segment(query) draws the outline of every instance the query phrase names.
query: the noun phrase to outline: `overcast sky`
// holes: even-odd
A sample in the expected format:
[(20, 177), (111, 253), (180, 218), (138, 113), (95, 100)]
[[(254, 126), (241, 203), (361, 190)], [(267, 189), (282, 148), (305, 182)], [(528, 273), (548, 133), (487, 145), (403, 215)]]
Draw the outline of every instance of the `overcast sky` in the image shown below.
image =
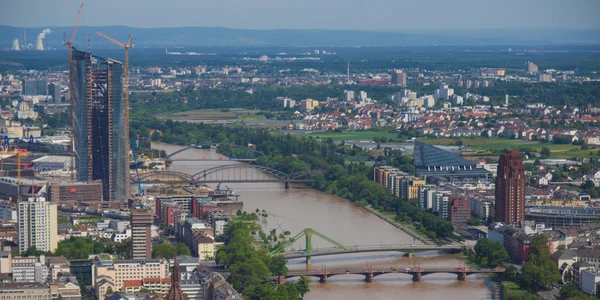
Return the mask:
[[(87, 0), (82, 13), (80, 25), (123, 25), (139, 27), (219, 26), (249, 29), (386, 29), (392, 30), (429, 29), (557, 28), (600, 29), (600, 0), (374, 0), (151, 0)], [(0, 25), (33, 27), (54, 26), (72, 26), (81, 0), (1, 0)]]

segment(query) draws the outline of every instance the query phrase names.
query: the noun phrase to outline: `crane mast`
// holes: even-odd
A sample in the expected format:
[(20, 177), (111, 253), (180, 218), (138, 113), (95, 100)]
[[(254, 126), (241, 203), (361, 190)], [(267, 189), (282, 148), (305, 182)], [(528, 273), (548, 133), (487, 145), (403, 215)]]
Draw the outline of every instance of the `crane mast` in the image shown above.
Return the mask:
[[(73, 43), (79, 22), (82, 10), (84, 5), (85, 4), (81, 3), (77, 14), (76, 19), (70, 39), (63, 42), (63, 45), (68, 47), (68, 52), (69, 82), (69, 91), (70, 113), (70, 136), (71, 140), (70, 159), (70, 172), (71, 180), (74, 180), (74, 170), (75, 166), (74, 161), (74, 108), (74, 101), (73, 97), (74, 89), (73, 83), (74, 79), (73, 74), (73, 56), (72, 49)], [(66, 39), (66, 32), (65, 37)]]

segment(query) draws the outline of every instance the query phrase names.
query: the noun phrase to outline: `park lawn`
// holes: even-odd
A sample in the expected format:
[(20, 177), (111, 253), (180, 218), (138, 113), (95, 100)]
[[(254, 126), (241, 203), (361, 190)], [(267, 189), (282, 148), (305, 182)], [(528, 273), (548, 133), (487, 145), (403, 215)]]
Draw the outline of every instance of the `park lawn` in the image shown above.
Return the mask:
[(379, 137), (392, 138), (396, 139), (398, 135), (397, 133), (384, 132), (370, 131), (349, 131), (337, 132), (323, 132), (309, 133), (308, 135), (316, 138), (325, 139), (330, 138), (335, 141), (351, 141), (349, 140), (358, 141), (372, 141), (374, 137)]
[(463, 141), (463, 146), (475, 150), (486, 150), (490, 151), (508, 149), (517, 149), (530, 148), (538, 152), (541, 151), (542, 147), (548, 147), (552, 153), (551, 158), (589, 157), (591, 152), (594, 156), (597, 156), (598, 149), (581, 150), (581, 146), (576, 145), (564, 144), (544, 143), (537, 141), (520, 140), (516, 139), (492, 138), (467, 138), (463, 139), (443, 138), (437, 139), (423, 139), (422, 142), (434, 145), (455, 145), (458, 140)]

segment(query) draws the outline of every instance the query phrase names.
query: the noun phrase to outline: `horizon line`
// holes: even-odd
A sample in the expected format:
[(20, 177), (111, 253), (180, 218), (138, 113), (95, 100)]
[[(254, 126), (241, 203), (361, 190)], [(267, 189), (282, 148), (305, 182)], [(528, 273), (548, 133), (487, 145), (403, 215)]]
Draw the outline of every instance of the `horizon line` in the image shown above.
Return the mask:
[[(452, 28), (448, 29), (444, 28), (432, 29), (368, 29), (339, 29), (317, 28), (271, 28), (267, 29), (263, 28), (241, 28), (221, 26), (203, 26), (199, 25), (181, 26), (151, 27), (139, 27), (127, 25), (79, 25), (78, 28), (87, 27), (123, 27), (139, 29), (172, 29), (195, 28), (218, 28), (236, 30), (261, 31), (345, 31), (383, 32), (412, 32), (427, 31), (431, 32), (466, 31), (484, 31), (517, 30), (539, 30), (543, 31), (550, 30), (566, 30), (589, 31), (600, 31), (600, 27), (596, 28), (584, 28), (562, 27), (545, 27), (541, 28), (531, 27), (492, 28), (474, 28), (470, 29)], [(0, 26), (25, 29), (60, 27), (73, 27), (70, 25), (55, 25), (33, 26), (19, 26), (3, 24), (0, 24)]]

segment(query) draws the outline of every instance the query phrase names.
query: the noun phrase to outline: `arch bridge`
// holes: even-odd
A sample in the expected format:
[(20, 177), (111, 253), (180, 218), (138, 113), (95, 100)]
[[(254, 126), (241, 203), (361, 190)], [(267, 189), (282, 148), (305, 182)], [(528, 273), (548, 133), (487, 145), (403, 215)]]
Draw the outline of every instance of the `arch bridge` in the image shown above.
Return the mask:
[(162, 183), (173, 184), (183, 184), (198, 185), (212, 183), (243, 183), (266, 182), (284, 182), (286, 190), (290, 188), (292, 183), (303, 183), (315, 181), (310, 179), (310, 175), (317, 174), (322, 174), (327, 171), (321, 170), (314, 170), (302, 171), (291, 174), (287, 174), (274, 169), (258, 165), (250, 164), (228, 164), (214, 167), (204, 170), (192, 175), (175, 171), (153, 171), (142, 174), (139, 177), (135, 176), (131, 178), (133, 183), (156, 184)]

